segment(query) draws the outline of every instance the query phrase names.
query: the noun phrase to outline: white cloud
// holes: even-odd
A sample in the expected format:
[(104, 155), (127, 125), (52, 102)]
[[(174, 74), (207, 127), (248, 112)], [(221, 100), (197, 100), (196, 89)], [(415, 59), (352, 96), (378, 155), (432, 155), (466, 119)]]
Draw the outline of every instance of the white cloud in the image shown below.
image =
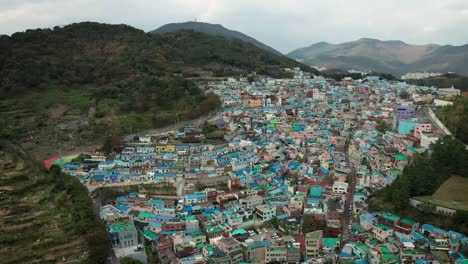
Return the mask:
[(286, 0), (172, 0), (168, 1), (154, 0), (0, 0), (0, 33), (9, 34), (31, 28), (51, 27), (81, 21), (95, 21), (107, 23), (124, 23), (148, 31), (168, 23), (195, 20), (221, 24), (228, 28), (241, 31), (283, 52), (288, 52), (296, 48), (306, 46), (319, 41), (326, 41), (334, 43), (354, 40), (363, 37), (386, 39), (398, 39), (414, 44), (434, 43), (459, 45), (468, 43), (468, 31), (464, 28), (468, 23), (468, 0), (389, 0), (385, 1), (365, 0)]

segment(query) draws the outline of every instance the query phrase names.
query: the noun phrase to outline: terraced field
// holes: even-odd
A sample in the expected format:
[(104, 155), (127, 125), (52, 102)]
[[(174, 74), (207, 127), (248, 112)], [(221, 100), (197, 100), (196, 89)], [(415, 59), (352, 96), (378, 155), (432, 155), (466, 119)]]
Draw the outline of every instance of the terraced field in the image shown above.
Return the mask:
[(69, 196), (66, 190), (57, 190), (52, 175), (43, 171), (35, 165), (26, 160), (22, 153), (16, 149), (0, 148), (0, 263), (60, 263), (66, 261), (66, 263), (74, 263), (95, 262), (90, 260), (90, 239), (95, 231), (91, 227), (89, 232), (80, 233), (75, 231), (76, 220), (73, 214), (74, 201)]

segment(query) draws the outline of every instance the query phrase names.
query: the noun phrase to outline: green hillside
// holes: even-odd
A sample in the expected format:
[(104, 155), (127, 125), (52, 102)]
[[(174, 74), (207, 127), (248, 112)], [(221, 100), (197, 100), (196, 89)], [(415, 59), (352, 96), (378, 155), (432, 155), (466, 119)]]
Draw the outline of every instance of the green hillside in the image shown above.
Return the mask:
[(454, 88), (459, 89), (463, 91), (468, 91), (468, 77), (466, 76), (459, 75), (455, 74), (445, 74), (441, 76), (436, 76), (422, 79), (414, 80), (407, 80), (407, 82), (414, 84), (432, 87), (433, 86), (440, 88), (448, 88), (452, 86), (452, 84)]
[(435, 193), (429, 196), (424, 196), (416, 197), (416, 199), (432, 204), (454, 209), (457, 210), (463, 210), (468, 211), (468, 196), (465, 192), (468, 188), (468, 178), (464, 177), (456, 176), (452, 176), (447, 180), (439, 187)]
[(170, 23), (162, 26), (157, 29), (150, 32), (151, 33), (162, 33), (175, 32), (181, 30), (192, 30), (197, 32), (201, 32), (216, 36), (220, 36), (224, 37), (228, 39), (238, 39), (248, 43), (250, 43), (260, 48), (277, 55), (282, 55), (281, 53), (249, 36), (246, 35), (241, 32), (228, 29), (218, 24), (213, 24), (202, 22), (187, 21), (189, 22), (177, 23)]
[(75, 177), (45, 172), (30, 160), (30, 157), (17, 148), (0, 142), (0, 186), (0, 263), (55, 263), (62, 262), (64, 258), (69, 263), (103, 263), (107, 257), (109, 244), (105, 227), (96, 221), (92, 202), (85, 188)]
[(113, 25), (85, 22), (52, 29), (29, 30), (0, 38), (0, 137), (13, 140), (40, 157), (58, 149), (68, 150), (80, 145), (89, 145), (101, 141), (106, 136), (117, 135), (174, 123), (176, 119), (189, 120), (214, 110), (221, 104), (217, 96), (206, 96), (193, 81), (184, 78), (202, 73), (217, 76), (245, 74), (253, 71), (278, 77), (287, 76), (280, 67), (308, 67), (283, 56), (278, 56), (244, 42), (192, 31), (179, 31), (174, 33), (150, 34), (126, 25)]

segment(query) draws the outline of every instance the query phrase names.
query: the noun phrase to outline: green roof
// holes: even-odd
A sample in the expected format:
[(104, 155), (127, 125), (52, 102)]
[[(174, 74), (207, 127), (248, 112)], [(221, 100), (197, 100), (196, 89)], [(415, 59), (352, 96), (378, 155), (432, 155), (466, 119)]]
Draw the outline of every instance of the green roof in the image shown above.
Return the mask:
[(399, 263), (399, 256), (396, 254), (384, 253), (382, 257), (383, 263), (388, 263), (390, 262), (395, 263)]
[(109, 224), (109, 230), (111, 233), (118, 232), (133, 230), (136, 230), (134, 224), (130, 222), (117, 222), (115, 223)]
[(285, 251), (285, 248), (283, 247), (275, 247), (270, 250), (276, 252), (282, 251)]
[(338, 243), (339, 245), (339, 239), (337, 238), (324, 238), (323, 241), (323, 245), (327, 247), (333, 247), (337, 246)]
[(393, 155), (394, 158), (400, 161), (405, 161), (409, 160), (403, 155), (401, 154), (400, 154)]
[(206, 245), (203, 243), (199, 243), (196, 245), (197, 249), (200, 249), (204, 247)]
[(356, 249), (357, 248), (366, 253), (369, 253), (370, 249), (370, 247), (366, 245), (361, 243), (357, 243), (356, 245)]
[(198, 230), (199, 231), (196, 231), (190, 234), (191, 237), (194, 238), (201, 236), (205, 236), (206, 235), (202, 232)]
[(385, 254), (386, 253), (390, 253), (390, 251), (387, 246), (381, 246), (380, 248), (383, 254), (384, 253)]
[(151, 216), (152, 215), (148, 212), (144, 211), (145, 212), (140, 212), (138, 216), (140, 218), (150, 218)]
[(413, 225), (417, 223), (416, 222), (408, 218), (401, 218), (400, 220), (401, 222), (409, 225)]
[(155, 233), (149, 230), (144, 230), (144, 234), (145, 236), (150, 238), (151, 240), (155, 240), (159, 239), (159, 236)]
[(363, 228), (358, 224), (353, 224), (351, 230), (354, 233), (362, 233), (366, 231), (364, 228)]
[(392, 214), (387, 212), (383, 212), (382, 215), (384, 218), (394, 221), (398, 219), (399, 217), (400, 216), (394, 215)]
[(238, 230), (233, 230), (235, 231), (231, 232), (231, 235), (235, 235), (248, 233), (247, 232), (247, 231), (243, 229), (236, 229)]
[(214, 233), (219, 232), (225, 230), (219, 226), (214, 226), (216, 227), (212, 227), (206, 230), (208, 233)]

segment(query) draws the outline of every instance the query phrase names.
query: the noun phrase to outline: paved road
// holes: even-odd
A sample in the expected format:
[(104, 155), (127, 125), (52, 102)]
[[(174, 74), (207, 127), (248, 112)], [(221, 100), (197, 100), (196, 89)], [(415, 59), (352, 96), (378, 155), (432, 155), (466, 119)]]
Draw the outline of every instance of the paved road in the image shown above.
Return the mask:
[(345, 202), (342, 223), (341, 246), (343, 246), (349, 241), (350, 227), (351, 222), (352, 204), (353, 201), (356, 182), (356, 170), (354, 164), (350, 162), (349, 157), (348, 149), (354, 132), (352, 130), (346, 141), (345, 146), (346, 150), (345, 154), (346, 162), (351, 169), (349, 180), (348, 191), (346, 195), (346, 200)]

